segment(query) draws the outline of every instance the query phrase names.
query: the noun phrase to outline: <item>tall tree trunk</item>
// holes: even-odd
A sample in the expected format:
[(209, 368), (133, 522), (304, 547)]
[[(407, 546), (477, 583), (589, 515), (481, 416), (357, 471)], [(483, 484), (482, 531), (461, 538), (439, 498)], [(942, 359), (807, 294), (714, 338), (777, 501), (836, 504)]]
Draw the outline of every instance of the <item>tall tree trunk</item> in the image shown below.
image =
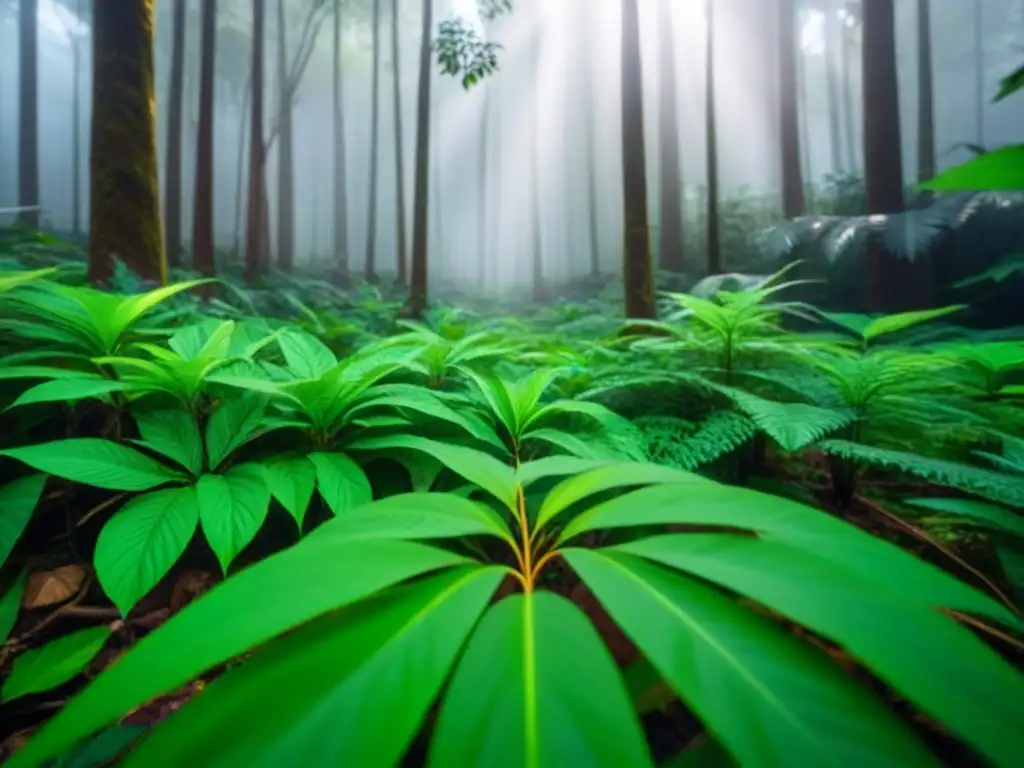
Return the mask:
[(801, 167), (800, 114), (800, 104), (797, 68), (800, 55), (798, 47), (795, 0), (779, 0), (779, 50), (780, 125), (783, 215), (787, 218), (794, 218), (805, 214), (804, 186)]
[(334, 0), (333, 41), (333, 87), (332, 91), (333, 103), (333, 120), (334, 200), (333, 249), (336, 257), (341, 263), (343, 273), (348, 271), (348, 227), (346, 189), (347, 172), (343, 101), (343, 74), (341, 66), (341, 0)]
[(659, 262), (662, 269), (678, 272), (683, 270), (685, 262), (683, 250), (683, 222), (682, 175), (680, 165), (679, 132), (677, 106), (677, 83), (671, 7), (670, 0), (660, 0), (659, 43), (658, 47), (659, 63), (659, 101), (660, 209)]
[(426, 309), (428, 298), (429, 177), (431, 96), (431, 62), (433, 19), (433, 0), (422, 0), (422, 24), (419, 64), (415, 168), (414, 173), (414, 202), (409, 295), (402, 312), (406, 317), (420, 318)]
[(584, 134), (587, 182), (587, 214), (588, 236), (590, 248), (590, 272), (593, 277), (599, 276), (601, 271), (601, 249), (598, 218), (598, 201), (597, 162), (595, 128), (598, 117), (598, 108), (597, 85), (592, 78), (592, 65), (595, 48), (595, 25), (590, 28), (588, 37), (587, 66), (580, 68), (585, 81), (585, 119)]
[(720, 236), (718, 174), (717, 124), (715, 101), (714, 35), (715, 31), (713, 10), (714, 0), (706, 0), (706, 58), (705, 65), (706, 135), (707, 194), (706, 201), (706, 224), (707, 270), (710, 275), (722, 273)]
[(479, 141), (478, 197), (477, 206), (477, 252), (479, 288), (482, 290), (486, 284), (488, 260), (486, 248), (487, 244), (487, 219), (489, 201), (488, 166), (488, 143), (491, 103), (490, 90), (486, 81), (482, 86), (484, 90)]
[(182, 228), (182, 135), (183, 117), (186, 17), (186, 2), (178, 0), (173, 5), (171, 70), (169, 83), (164, 206), (164, 218), (167, 259), (170, 266), (181, 266)]
[(248, 202), (244, 267), (246, 283), (253, 284), (259, 282), (263, 269), (264, 204), (265, 198), (264, 167), (263, 108), (265, 0), (253, 0), (253, 37), (251, 71), (251, 95)]
[(930, 0), (918, 0), (917, 5), (918, 37), (918, 155), (918, 181), (923, 182), (932, 178), (935, 174), (934, 100)]
[(234, 231), (232, 253), (237, 260), (241, 255), (241, 233), (242, 203), (243, 199), (242, 188), (245, 166), (245, 151), (247, 144), (246, 138), (248, 131), (248, 120), (251, 112), (250, 101), (252, 93), (251, 72), (245, 87), (239, 113), (239, 132), (237, 146), (235, 199), (234, 197), (235, 208)]
[(851, 173), (856, 173), (862, 167), (858, 151), (859, 145), (856, 132), (856, 107), (853, 92), (850, 62), (851, 56), (850, 33), (845, 22), (841, 27), (840, 34), (841, 78), (846, 122), (847, 144), (848, 157), (847, 162)]
[(38, 11), (37, 0), (21, 0), (19, 7), (19, 118), (18, 145), (19, 169), (18, 180), (19, 188), (18, 205), (23, 208), (18, 217), (21, 225), (34, 229), (38, 228), (40, 219), (38, 109)]
[(828, 0), (825, 11), (824, 50), (829, 111), (830, 145), (833, 174), (841, 174), (845, 169), (843, 154), (841, 123), (841, 100), (837, 62), (839, 27), (839, 19), (834, 0)]
[[(82, 235), (81, 218), (81, 51), (82, 41), (75, 33), (72, 38), (72, 128), (72, 231), (77, 236)], [(80, 20), (83, 15), (83, 0), (77, 0), (76, 7), (76, 15)]]
[(374, 0), (373, 11), (372, 52), (371, 98), (370, 159), (368, 202), (368, 213), (364, 276), (367, 282), (377, 283), (376, 264), (378, 161), (379, 150), (380, 76), (380, 0)]
[(196, 159), (193, 227), (193, 269), (204, 275), (215, 274), (214, 249), (213, 201), (214, 167), (213, 162), (214, 86), (217, 4), (217, 0), (202, 0), (199, 110)]
[(104, 284), (111, 278), (118, 258), (142, 279), (161, 284), (166, 283), (166, 265), (160, 216), (154, 110), (154, 66), (153, 5), (149, 0), (123, 0), (117, 3), (94, 2), (92, 23), (93, 51), (90, 187), (90, 236), (88, 278), (93, 284)]
[(531, 93), (533, 97), (533, 104), (527, 115), (529, 122), (529, 144), (531, 217), (531, 251), (532, 255), (531, 274), (532, 299), (536, 302), (543, 302), (545, 298), (543, 234), (543, 211), (541, 203), (541, 137), (539, 121), (542, 110), (540, 95), (542, 79), (541, 57), (543, 41), (542, 21), (538, 20), (533, 36)]
[[(408, 246), (407, 242), (404, 170), (404, 135), (401, 102), (401, 77), (399, 27), (399, 0), (393, 0), (392, 9), (391, 42), (393, 61), (393, 96), (396, 190), (396, 260), (397, 282), (401, 285), (405, 285), (408, 279), (407, 270)], [(484, 129), (486, 131), (486, 112)]]
[(984, 17), (984, 6), (982, 0), (974, 0), (974, 18), (973, 22), (974, 32), (975, 76), (975, 125), (976, 143), (981, 146), (985, 146), (985, 112), (987, 99), (985, 79)]
[(624, 211), (624, 238), (623, 271), (626, 317), (630, 319), (652, 319), (656, 317), (647, 214), (647, 194), (641, 58), (638, 0), (622, 0), (621, 47), (621, 63), (622, 85), (621, 111)]
[(278, 0), (277, 14), (279, 42), (278, 53), (280, 100), (279, 125), (278, 184), (278, 235), (277, 253), (278, 267), (285, 272), (290, 271), (294, 264), (294, 179), (295, 175), (294, 164), (293, 118), (292, 96), (294, 92), (294, 85), (290, 80), (287, 64), (287, 33), (284, 0)]
[[(895, 24), (892, 0), (863, 0), (863, 27), (862, 82), (871, 84), (870, 95), (864, 102), (864, 145), (866, 193), (869, 214), (892, 214), (904, 211), (902, 161), (895, 42)], [(926, 304), (930, 297), (930, 287), (921, 274), (924, 257), (919, 257), (918, 264), (911, 264), (888, 253), (879, 238), (871, 238), (867, 252), (866, 308), (870, 311), (892, 312)]]

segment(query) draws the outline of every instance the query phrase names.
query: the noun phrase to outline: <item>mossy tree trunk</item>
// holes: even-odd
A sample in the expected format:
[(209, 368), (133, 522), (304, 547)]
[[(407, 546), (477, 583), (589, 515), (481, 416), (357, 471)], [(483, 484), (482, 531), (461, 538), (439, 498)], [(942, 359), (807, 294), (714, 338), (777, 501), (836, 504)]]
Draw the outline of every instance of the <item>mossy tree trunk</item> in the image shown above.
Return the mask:
[(113, 276), (115, 260), (119, 259), (143, 279), (161, 284), (166, 283), (166, 269), (159, 203), (155, 128), (153, 0), (121, 0), (117, 2), (96, 2), (93, 9), (93, 59), (90, 182), (90, 209), (89, 280), (97, 284), (105, 283)]
[(216, 0), (202, 0), (202, 30), (200, 72), (200, 89), (194, 200), (193, 268), (201, 274), (209, 276), (215, 274), (213, 216), (213, 192), (214, 175), (213, 152), (214, 86), (217, 4)]

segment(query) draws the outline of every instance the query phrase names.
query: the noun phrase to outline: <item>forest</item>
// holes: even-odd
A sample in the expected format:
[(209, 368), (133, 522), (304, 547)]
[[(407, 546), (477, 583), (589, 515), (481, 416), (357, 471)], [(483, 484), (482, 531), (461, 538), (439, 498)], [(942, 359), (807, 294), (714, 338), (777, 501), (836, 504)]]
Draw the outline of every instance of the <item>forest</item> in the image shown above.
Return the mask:
[(5, 766), (451, 766), (881, 767), (1021, 765), (1024, 724), (1024, 191), (1024, 1), (988, 0), (0, 0), (0, 758)]

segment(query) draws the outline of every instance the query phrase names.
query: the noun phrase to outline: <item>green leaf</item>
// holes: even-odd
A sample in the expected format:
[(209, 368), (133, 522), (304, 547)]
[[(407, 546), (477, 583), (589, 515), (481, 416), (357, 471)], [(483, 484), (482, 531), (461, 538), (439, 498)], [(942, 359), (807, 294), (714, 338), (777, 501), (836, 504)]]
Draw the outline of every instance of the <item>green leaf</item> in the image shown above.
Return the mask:
[(0, 272), (0, 293), (9, 291), (21, 285), (36, 281), (60, 271), (55, 267), (42, 269), (22, 271), (4, 271)]
[(610, 460), (604, 459), (599, 460), (581, 458), (574, 456), (551, 456), (527, 462), (520, 464), (516, 472), (518, 482), (524, 487), (544, 478), (568, 475), (574, 475), (614, 463)]
[(317, 474), (315, 466), (304, 456), (282, 456), (266, 461), (264, 466), (267, 483), (273, 496), (295, 520), (301, 530), (316, 484)]
[(318, 527), (311, 535), (316, 537), (327, 536), (337, 539), (428, 539), (483, 535), (495, 536), (509, 542), (515, 541), (507, 526), (493, 510), (483, 504), (450, 494), (436, 493), (406, 493), (392, 496), (350, 510)]
[(118, 306), (112, 317), (107, 318), (109, 325), (115, 336), (119, 336), (141, 317), (159, 304), (171, 297), (194, 287), (214, 281), (211, 277), (166, 285), (140, 295), (123, 299)]
[(966, 162), (948, 169), (930, 180), (919, 185), (922, 189), (938, 192), (985, 191), (1019, 191), (1024, 189), (1024, 144), (1015, 144), (1001, 147), (994, 150), (977, 156)]
[(659, 765), (659, 768), (736, 768), (736, 764), (725, 749), (705, 732), (696, 738), (681, 752)]
[(72, 438), (35, 445), (3, 450), (0, 454), (17, 460), (47, 474), (99, 488), (122, 491), (145, 491), (170, 482), (183, 482), (188, 479), (185, 475), (167, 467), (139, 452), (113, 442), (97, 438)]
[[(109, 666), (80, 694), (68, 702), (27, 744), (9, 759), (5, 768), (29, 768), (58, 755), (88, 735), (124, 716), (130, 710), (199, 676), (203, 672), (312, 619), (365, 598), (411, 577), (469, 562), (463, 557), (423, 544), (399, 541), (367, 541), (341, 542), (308, 539), (239, 572), (194, 601)], [(268, 600), (268, 595), (283, 595), (283, 599)]]
[(231, 453), (251, 439), (262, 426), (267, 400), (266, 396), (253, 392), (246, 392), (240, 396), (234, 396), (221, 401), (210, 417), (206, 427), (206, 441), (208, 465), (211, 470), (216, 470)]
[(204, 533), (225, 574), (234, 558), (250, 543), (264, 523), (269, 509), (271, 494), (261, 467), (253, 464), (244, 464), (232, 468), (222, 475), (202, 475), (195, 486), (199, 517)]
[(195, 477), (203, 472), (203, 444), (199, 430), (193, 417), (188, 412), (178, 409), (156, 410), (140, 410), (133, 413), (142, 440), (138, 442), (147, 448), (168, 458), (184, 468)]
[(33, 404), (42, 404), (58, 402), (71, 402), (84, 399), (101, 398), (114, 392), (125, 392), (137, 389), (137, 385), (131, 382), (89, 378), (64, 378), (47, 381), (25, 390), (8, 408), (23, 406)]
[(1014, 70), (1011, 74), (1003, 78), (1000, 82), (1000, 88), (993, 102), (996, 103), (1002, 100), (1024, 88), (1024, 64)]
[(41, 496), (47, 476), (40, 474), (34, 474), (11, 482), (0, 488), (0, 566), (5, 563), (29, 521)]
[(903, 312), (895, 314), (885, 315), (872, 319), (862, 333), (867, 341), (872, 341), (883, 335), (895, 332), (936, 319), (967, 308), (967, 305), (961, 304), (923, 310)]
[(318, 339), (310, 334), (294, 330), (287, 330), (277, 337), (278, 344), (285, 358), (287, 368), (298, 379), (318, 379), (337, 365), (337, 359), (332, 351)]
[(698, 484), (678, 484), (645, 488), (597, 505), (576, 517), (560, 535), (559, 544), (590, 530), (670, 524), (731, 527), (757, 533), (761, 538), (778, 540), (828, 559), (848, 569), (875, 586), (890, 590), (919, 605), (951, 608), (992, 618), (1011, 626), (1022, 626), (1020, 618), (1003, 605), (945, 572), (888, 543), (828, 514), (791, 500), (741, 488), (706, 481)]
[(516, 505), (517, 491), (515, 472), (508, 466), (489, 455), (478, 450), (411, 435), (394, 435), (356, 441), (349, 448), (360, 451), (385, 451), (389, 449), (408, 449), (427, 453), (444, 464), (447, 468), (491, 494), (509, 509), (514, 510)]
[(551, 592), (512, 595), (491, 606), (471, 637), (455, 671), (438, 718), (428, 760), (430, 768), (453, 766), (584, 766), (616, 768), (653, 765), (644, 736), (613, 658), (587, 617), (575, 604)]
[(119, 763), (115, 763), (116, 758), (147, 731), (145, 727), (135, 725), (119, 724), (104, 730), (88, 741), (78, 746), (54, 761), (52, 768), (102, 768)]
[(30, 649), (15, 658), (9, 675), (3, 684), (2, 695), (5, 703), (22, 696), (46, 691), (68, 682), (81, 673), (100, 650), (112, 632), (108, 626), (101, 626), (78, 631), (59, 638), (39, 648)]
[(184, 551), (196, 529), (199, 514), (195, 488), (185, 487), (156, 491), (133, 498), (118, 511), (103, 528), (97, 540), (94, 561), (98, 579), (105, 592), (124, 615), (165, 576)]
[(990, 528), (994, 528), (1024, 538), (1024, 516), (1003, 507), (983, 501), (959, 498), (929, 498), (906, 499), (904, 503), (917, 507), (934, 510), (961, 517)]
[(372, 490), (369, 481), (361, 467), (345, 454), (316, 452), (307, 457), (314, 467), (316, 472), (317, 488), (333, 514), (340, 515), (352, 509), (368, 503), (372, 500)]
[[(397, 588), (346, 610), (325, 616), (276, 641), (208, 687), (151, 734), (124, 764), (125, 768), (163, 764), (205, 764), (258, 766), (310, 765), (392, 766), (399, 764), (453, 666), (462, 647), (504, 575), (504, 568), (468, 566), (451, 569)], [(237, 729), (244, 729), (245, 737), (224, 738)], [(301, 695), (281, 697), (281, 690), (301, 691)]]
[(20, 609), (27, 579), (27, 570), (22, 570), (14, 582), (0, 598), (0, 646), (6, 641), (16, 622)]
[(710, 482), (705, 478), (686, 471), (651, 463), (625, 462), (604, 465), (569, 478), (556, 485), (547, 495), (538, 513), (535, 525), (538, 529), (573, 505), (589, 496), (617, 488), (628, 488), (640, 485), (681, 483), (701, 485)]
[[(1024, 678), (973, 634), (949, 616), (870, 582), (825, 559), (781, 542), (727, 534), (673, 534), (640, 540), (615, 547), (612, 552), (641, 556), (690, 573), (744, 595), (835, 641), (908, 699), (990, 757), (997, 764), (1006, 764), (1009, 748), (1024, 725)], [(954, 690), (944, 683), (944, 670), (960, 665), (972, 671)]]
[(766, 618), (737, 604), (731, 596), (633, 556), (570, 548), (563, 553), (609, 614), (741, 765), (791, 765), (795, 754), (807, 765), (892, 766), (940, 765), (912, 734), (882, 703), (816, 648), (804, 644)]

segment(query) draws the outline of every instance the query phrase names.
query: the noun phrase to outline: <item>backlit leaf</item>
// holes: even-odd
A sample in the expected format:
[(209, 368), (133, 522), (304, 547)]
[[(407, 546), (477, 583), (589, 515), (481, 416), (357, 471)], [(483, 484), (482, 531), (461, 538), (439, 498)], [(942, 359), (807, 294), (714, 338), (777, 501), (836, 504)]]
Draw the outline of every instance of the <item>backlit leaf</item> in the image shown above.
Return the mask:
[(315, 469), (318, 490), (333, 514), (340, 515), (356, 507), (369, 503), (372, 499), (372, 490), (369, 481), (361, 467), (345, 454), (318, 452), (309, 454), (308, 458)]
[(4, 702), (26, 695), (46, 691), (63, 684), (81, 673), (100, 650), (112, 632), (108, 626), (102, 626), (77, 631), (54, 640), (41, 647), (27, 650), (15, 659), (9, 675), (3, 685), (3, 698)]
[(200, 477), (195, 487), (199, 516), (203, 531), (221, 566), (222, 571), (226, 573), (232, 561), (253, 539), (265, 521), (269, 507), (271, 494), (261, 467), (251, 464), (244, 464), (232, 468), (222, 475), (207, 474)]
[(46, 475), (35, 474), (9, 482), (0, 488), (0, 565), (4, 564), (29, 521), (41, 496), (46, 479)]

